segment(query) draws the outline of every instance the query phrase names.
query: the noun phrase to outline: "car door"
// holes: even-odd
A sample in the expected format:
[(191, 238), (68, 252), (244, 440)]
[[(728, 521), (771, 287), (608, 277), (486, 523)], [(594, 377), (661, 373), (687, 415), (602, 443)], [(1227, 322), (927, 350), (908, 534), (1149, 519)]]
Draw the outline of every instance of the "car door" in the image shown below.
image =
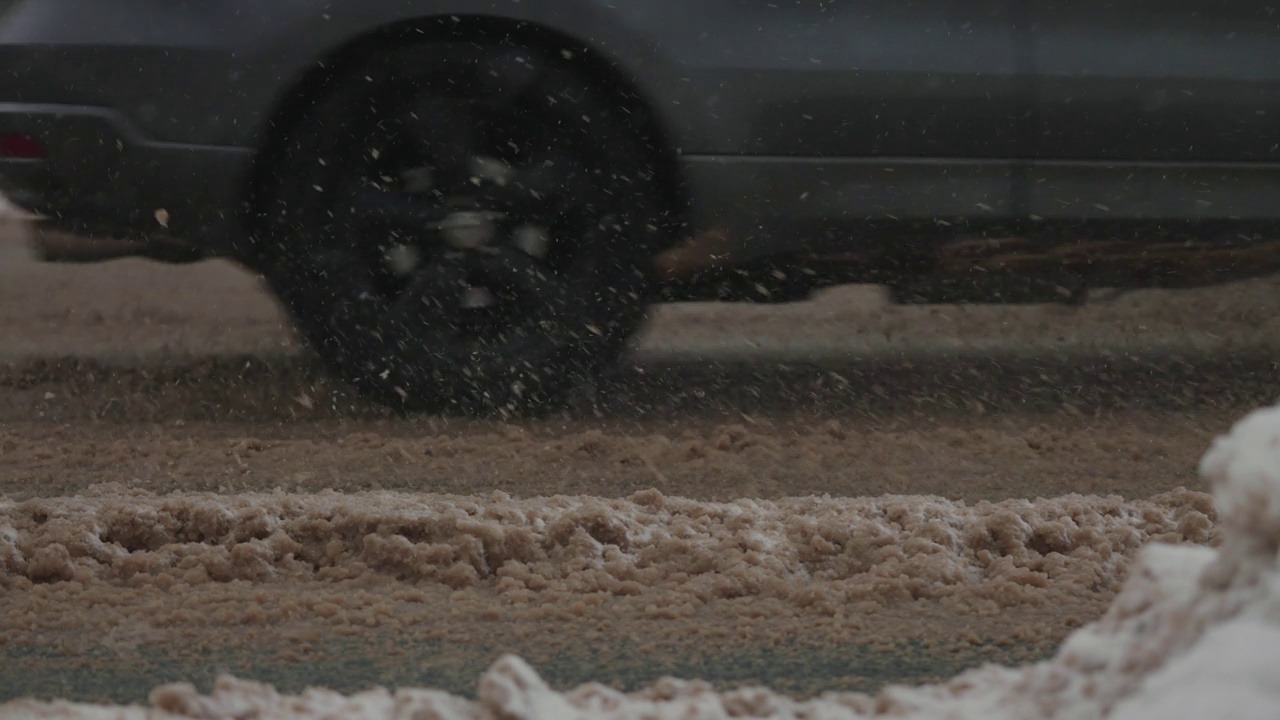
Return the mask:
[(685, 150), (695, 153), (746, 153), (760, 155), (870, 157), (881, 156), (994, 158), (1011, 156), (1016, 135), (1013, 129), (1018, 81), (1008, 7), (1013, 0), (979, 0), (969, 3), (932, 0), (653, 0), (634, 10), (669, 24), (658, 34), (688, 72), (691, 85), (711, 90), (701, 95), (702, 108), (744, 121), (720, 137), (701, 138)]
[(1271, 212), (1280, 191), (1280, 176), (1265, 164), (1280, 162), (1280, 5), (1240, 0), (1030, 0), (1031, 55), (1037, 77), (1029, 158), (1035, 160), (1028, 211), (1038, 217), (1078, 217), (1118, 219), (1251, 217)]
[(1009, 209), (1012, 159), (1020, 154), (1022, 112), (1029, 79), (1019, 66), (1017, 33), (1010, 8), (1024, 0), (769, 0), (652, 0), (617, 7), (662, 44), (664, 52), (682, 70), (687, 89), (683, 112), (716, 118), (708, 133), (680, 140), (691, 175), (706, 174), (704, 200), (730, 214), (751, 194), (753, 215), (783, 217), (791, 226), (836, 217), (861, 220), (886, 217), (919, 220), (975, 214), (1003, 217)]

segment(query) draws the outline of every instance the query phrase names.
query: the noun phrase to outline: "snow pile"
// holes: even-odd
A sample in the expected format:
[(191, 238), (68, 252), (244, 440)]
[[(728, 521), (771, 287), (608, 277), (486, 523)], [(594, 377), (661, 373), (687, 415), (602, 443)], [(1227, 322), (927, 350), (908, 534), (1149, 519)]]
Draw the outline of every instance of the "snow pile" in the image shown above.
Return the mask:
[(623, 596), (673, 592), (698, 605), (719, 599), (747, 597), (837, 609), (858, 603), (950, 598), (990, 610), (1046, 602), (1047, 595), (1089, 594), (1091, 588), (1118, 588), (1134, 552), (1150, 540), (1212, 543), (1218, 534), (1210, 495), (1180, 490), (1142, 501), (1078, 496), (969, 505), (936, 497), (804, 498), (709, 503), (643, 491), (628, 498), (568, 497), (514, 499), (499, 492), (485, 499), (395, 492), (294, 494), (281, 492), (228, 495), (188, 493), (160, 496), (115, 485), (99, 486), (84, 497), (37, 499), (0, 507), (0, 588), (29, 589), (33, 583), (128, 584), (133, 587), (241, 580), (258, 583), (297, 580), (339, 581), (387, 579), (459, 589), (490, 583), (499, 594), (541, 602), (596, 593)]
[(515, 657), (502, 657), (480, 680), (476, 702), (429, 690), (371, 691), (347, 697), (320, 688), (287, 697), (262, 684), (222, 677), (207, 697), (184, 683), (155, 689), (150, 708), (89, 706), (84, 704), (19, 702), (0, 707), (2, 717), (117, 718), (396, 718), (609, 719), (774, 718), (860, 718), (881, 717), (960, 720), (1059, 718), (1263, 720), (1280, 718), (1280, 411), (1280, 407), (1253, 412), (1217, 441), (1203, 459), (1200, 472), (1212, 485), (1224, 532), (1220, 549), (1153, 544), (1141, 552), (1120, 594), (1104, 617), (1070, 637), (1054, 659), (1021, 669), (990, 667), (969, 671), (942, 685), (917, 688), (889, 687), (875, 696), (835, 693), (802, 703), (760, 688), (717, 693), (704, 683), (664, 680), (639, 693), (625, 694), (592, 684), (563, 694), (551, 690), (526, 663)]

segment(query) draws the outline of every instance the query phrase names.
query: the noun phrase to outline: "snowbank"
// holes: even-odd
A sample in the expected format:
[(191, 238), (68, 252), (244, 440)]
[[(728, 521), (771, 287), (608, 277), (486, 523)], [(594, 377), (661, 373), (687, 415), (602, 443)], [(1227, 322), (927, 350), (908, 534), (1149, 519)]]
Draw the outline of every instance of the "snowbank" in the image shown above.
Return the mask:
[(260, 684), (222, 676), (208, 696), (185, 684), (163, 686), (152, 693), (150, 708), (21, 701), (0, 706), (4, 718), (285, 718), (510, 719), (677, 719), (745, 717), (776, 718), (859, 718), (880, 717), (961, 720), (1060, 718), (1263, 720), (1280, 718), (1280, 421), (1280, 406), (1253, 412), (1217, 441), (1202, 460), (1201, 472), (1213, 488), (1223, 534), (1220, 548), (1152, 544), (1141, 551), (1111, 609), (1098, 621), (1071, 636), (1052, 660), (1020, 669), (988, 667), (967, 672), (944, 684), (919, 688), (891, 687), (876, 695), (832, 694), (801, 703), (761, 688), (715, 693), (705, 683), (664, 680), (639, 693), (625, 694), (591, 684), (566, 693), (553, 692), (519, 657), (503, 657), (480, 678), (476, 702), (429, 690), (372, 691), (347, 697), (319, 688), (288, 697)]
[(536, 593), (538, 601), (599, 592), (619, 597), (668, 590), (700, 603), (737, 596), (845, 606), (853, 603), (965, 597), (994, 609), (1046, 601), (1046, 587), (1060, 595), (1118, 586), (1135, 551), (1152, 540), (1210, 544), (1218, 538), (1211, 496), (1182, 489), (1141, 501), (1073, 495), (1048, 499), (969, 504), (935, 497), (801, 498), (716, 503), (669, 497), (652, 490), (617, 499), (584, 496), (514, 499), (501, 493), (485, 498), (394, 492), (335, 493), (153, 494), (115, 484), (95, 487), (83, 496), (0, 503), (0, 588), (28, 589), (34, 583), (74, 581), (84, 585), (127, 582), (131, 587), (185, 582), (196, 569), (214, 581), (342, 580), (388, 578), (463, 588), (496, 581), (499, 592)]

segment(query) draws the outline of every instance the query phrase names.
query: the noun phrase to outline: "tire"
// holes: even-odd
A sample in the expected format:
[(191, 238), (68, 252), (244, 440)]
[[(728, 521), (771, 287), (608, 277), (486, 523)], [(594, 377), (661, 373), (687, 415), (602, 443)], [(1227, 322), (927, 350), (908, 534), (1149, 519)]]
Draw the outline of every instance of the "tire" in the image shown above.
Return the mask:
[(490, 415), (527, 414), (559, 408), (572, 388), (614, 363), (643, 321), (651, 284), (653, 257), (670, 244), (673, 228), (655, 170), (655, 150), (632, 116), (612, 103), (610, 93), (577, 75), (570, 60), (541, 57), (521, 48), (453, 42), (439, 42), (391, 48), (335, 77), (273, 158), (262, 197), (258, 249), (263, 273), (308, 343), (347, 381), (371, 398), (405, 410)]

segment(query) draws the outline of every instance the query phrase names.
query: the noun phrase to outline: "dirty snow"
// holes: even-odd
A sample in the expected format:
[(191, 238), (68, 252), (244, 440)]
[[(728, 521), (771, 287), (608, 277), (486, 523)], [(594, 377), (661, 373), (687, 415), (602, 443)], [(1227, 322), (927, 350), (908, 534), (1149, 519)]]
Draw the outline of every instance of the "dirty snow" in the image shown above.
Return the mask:
[[(149, 707), (109, 707), (63, 702), (18, 701), (0, 707), (3, 717), (62, 718), (450, 718), (856, 718), (882, 716), (928, 719), (1058, 718), (1273, 719), (1280, 704), (1280, 406), (1252, 412), (1212, 446), (1200, 466), (1220, 511), (1221, 547), (1152, 544), (1140, 551), (1120, 594), (1104, 617), (1072, 635), (1053, 659), (1025, 668), (980, 667), (934, 687), (889, 687), (874, 696), (834, 693), (802, 703), (760, 688), (717, 693), (699, 681), (665, 680), (628, 695), (594, 684), (557, 694), (520, 658), (505, 655), (479, 679), (477, 702), (429, 690), (370, 691), (347, 697), (318, 688), (296, 696), (282, 696), (268, 686), (229, 677), (220, 678), (208, 696), (183, 683), (156, 688)], [(730, 528), (718, 539), (696, 540), (704, 529), (691, 522), (682, 534), (696, 544), (738, 542), (730, 564), (767, 566), (796, 573), (804, 566), (785, 551), (796, 546), (796, 525), (787, 525), (785, 508), (745, 502), (715, 508), (712, 521)], [(601, 506), (595, 516), (603, 541), (578, 525), (568, 532), (586, 555), (653, 541), (652, 529), (639, 531), (633, 517), (618, 517)], [(79, 531), (79, 555), (65, 568), (71, 547), (49, 561), (54, 572), (86, 572), (91, 579), (113, 562), (95, 540)], [(947, 516), (936, 500), (900, 498), (905, 518), (931, 518), (939, 527), (937, 544), (958, 542), (966, 521)], [(5, 566), (11, 578), (28, 576), (34, 563), (8, 528)], [(74, 528), (77, 516), (101, 516), (107, 499), (70, 501), (62, 516)], [(505, 512), (533, 532), (546, 532), (547, 520)], [(267, 511), (261, 535), (272, 538), (281, 526)], [(581, 511), (579, 501), (563, 500), (550, 514)], [(214, 513), (207, 520), (214, 534), (228, 518)], [(669, 502), (652, 496), (633, 503), (638, 508)], [(23, 506), (11, 504), (0, 510), (10, 522)], [(768, 554), (758, 545), (767, 534), (772, 540)]]

